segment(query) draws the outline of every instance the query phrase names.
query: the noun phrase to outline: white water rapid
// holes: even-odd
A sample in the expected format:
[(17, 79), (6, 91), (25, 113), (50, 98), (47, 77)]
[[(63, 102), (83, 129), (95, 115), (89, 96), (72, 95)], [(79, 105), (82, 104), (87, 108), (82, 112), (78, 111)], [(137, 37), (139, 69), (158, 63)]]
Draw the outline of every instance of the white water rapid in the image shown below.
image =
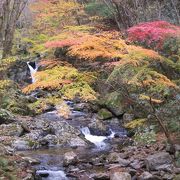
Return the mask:
[(44, 179), (45, 180), (67, 180), (68, 179), (63, 171), (58, 171), (44, 170), (39, 170), (35, 173), (38, 173), (36, 174), (41, 176), (45, 175), (43, 176), (47, 175), (48, 176), (43, 178), (42, 176), (42, 180)]
[(115, 133), (112, 132), (110, 136), (99, 136), (93, 135), (91, 134), (89, 128), (87, 127), (85, 127), (81, 129), (81, 131), (84, 135), (86, 139), (96, 145), (96, 147), (101, 148), (101, 149), (106, 147), (106, 143), (103, 141), (109, 138), (113, 138)]
[(35, 68), (33, 68), (29, 63), (31, 62), (27, 62), (27, 64), (29, 68), (32, 80), (32, 83), (36, 82), (35, 73), (37, 72), (38, 68), (37, 64), (35, 62)]

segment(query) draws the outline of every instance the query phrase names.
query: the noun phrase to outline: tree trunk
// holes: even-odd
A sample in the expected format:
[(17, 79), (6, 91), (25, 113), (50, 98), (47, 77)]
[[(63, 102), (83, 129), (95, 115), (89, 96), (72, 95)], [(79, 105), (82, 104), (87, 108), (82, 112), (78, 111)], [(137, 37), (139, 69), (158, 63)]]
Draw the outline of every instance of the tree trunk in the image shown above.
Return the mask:
[(0, 44), (2, 51), (2, 57), (4, 58), (11, 54), (11, 52), (13, 44), (13, 39), (16, 26), (16, 24), (28, 0), (1, 0), (0, 5)]

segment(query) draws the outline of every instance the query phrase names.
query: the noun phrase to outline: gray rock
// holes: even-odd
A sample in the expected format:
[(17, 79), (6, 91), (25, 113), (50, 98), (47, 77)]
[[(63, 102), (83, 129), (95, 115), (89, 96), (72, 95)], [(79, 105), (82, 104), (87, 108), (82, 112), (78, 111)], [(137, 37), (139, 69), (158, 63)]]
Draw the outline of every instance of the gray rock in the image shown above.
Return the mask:
[(174, 173), (176, 174), (180, 174), (180, 168), (174, 168)]
[(2, 144), (0, 144), (0, 156), (5, 155), (7, 154), (7, 150), (6, 146), (5, 146)]
[(107, 126), (101, 121), (97, 119), (93, 119), (93, 121), (89, 124), (88, 125), (89, 128), (92, 135), (103, 136), (105, 136), (110, 135), (111, 132), (109, 131)]
[(148, 156), (145, 160), (146, 167), (149, 171), (152, 170), (157, 170), (159, 166), (166, 164), (170, 164), (172, 163), (172, 159), (170, 155), (168, 154), (170, 153), (164, 152), (159, 152), (159, 153), (152, 155)]
[(127, 123), (133, 120), (134, 118), (134, 114), (124, 113), (123, 118), (123, 122)]
[(110, 163), (120, 163), (118, 164), (122, 167), (125, 167), (129, 165), (130, 163), (130, 161), (122, 158), (119, 156), (122, 154), (117, 153), (113, 152), (115, 153), (110, 153), (107, 158), (107, 161)]
[(131, 180), (131, 175), (129, 173), (125, 172), (117, 171), (118, 172), (113, 172), (110, 176), (110, 180)]
[(9, 125), (4, 124), (0, 125), (0, 135), (3, 136), (16, 136), (20, 137), (18, 136), (22, 135), (23, 131), (23, 128), (21, 127), (22, 126), (16, 123), (12, 123), (14, 124), (7, 124)]
[(34, 178), (34, 174), (32, 173), (28, 173), (25, 178), (21, 179), (24, 180), (33, 180)]
[(142, 173), (140, 177), (139, 175), (139, 180), (154, 180), (154, 178), (152, 174), (146, 171)]
[(171, 173), (172, 174), (167, 174), (167, 173), (163, 175), (162, 178), (166, 180), (173, 180), (174, 179), (174, 175)]
[(55, 135), (47, 134), (49, 135), (47, 135), (41, 139), (40, 138), (39, 142), (41, 145), (45, 145), (52, 146), (58, 144), (58, 137)]
[(130, 163), (130, 161), (128, 160), (124, 160), (126, 159), (119, 158), (118, 163), (123, 167), (125, 167), (129, 165)]
[(29, 157), (22, 157), (22, 159), (29, 163), (29, 164), (34, 165), (40, 164), (40, 161), (37, 159)]
[(118, 163), (119, 157), (120, 157), (119, 153), (113, 152), (114, 153), (110, 153), (107, 157), (107, 161), (110, 163)]
[(157, 167), (156, 166), (156, 170), (161, 171), (165, 171), (171, 173), (173, 173), (173, 168), (174, 168), (173, 164), (165, 164), (161, 165)]
[(86, 141), (79, 137), (73, 137), (75, 138), (71, 138), (68, 142), (68, 145), (71, 147), (84, 147), (88, 146), (88, 143)]
[(134, 160), (130, 165), (132, 168), (136, 169), (136, 170), (141, 168), (141, 167), (145, 164), (143, 163), (138, 160)]
[(43, 135), (43, 131), (41, 130), (31, 130), (31, 132), (23, 136), (24, 138), (29, 139), (35, 141), (40, 139), (40, 137), (41, 139)]
[(64, 166), (74, 165), (78, 162), (78, 158), (76, 154), (72, 151), (70, 152), (68, 152), (64, 154), (63, 165)]
[(110, 178), (108, 173), (94, 173), (96, 174), (91, 174), (93, 175), (89, 176), (95, 180), (109, 180)]
[(76, 137), (80, 135), (82, 133), (77, 129), (76, 129), (72, 126), (67, 123), (68, 122), (62, 121), (61, 122), (59, 121), (57, 122), (51, 122), (52, 130), (53, 131), (55, 135), (60, 136), (58, 137), (62, 136), (62, 139), (65, 139), (71, 137), (69, 138), (73, 137)]
[(73, 108), (75, 111), (83, 111), (89, 109), (89, 105), (86, 103), (77, 103), (79, 104), (75, 104)]
[(180, 151), (180, 145), (179, 144), (175, 144), (175, 149), (176, 151)]
[(38, 143), (33, 141), (21, 139), (18, 139), (16, 140), (12, 143), (12, 147), (16, 150), (29, 150), (33, 149), (38, 145), (35, 143)]

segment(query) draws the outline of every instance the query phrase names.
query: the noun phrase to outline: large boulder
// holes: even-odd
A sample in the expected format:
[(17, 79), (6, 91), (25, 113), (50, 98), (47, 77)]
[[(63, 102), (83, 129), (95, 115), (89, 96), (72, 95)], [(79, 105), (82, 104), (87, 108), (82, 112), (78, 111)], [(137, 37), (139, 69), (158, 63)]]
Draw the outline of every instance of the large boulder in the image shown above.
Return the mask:
[(130, 161), (125, 159), (121, 158), (121, 154), (114, 152), (112, 153), (110, 153), (107, 158), (107, 161), (110, 163), (118, 163), (121, 167), (125, 167), (129, 165), (130, 163)]
[(31, 77), (29, 69), (26, 61), (24, 60), (18, 60), (16, 61), (9, 67), (7, 72), (8, 78), (9, 78), (14, 81), (18, 83), (19, 84), (24, 85), (30, 83), (31, 83)]
[(78, 162), (78, 158), (76, 154), (72, 151), (70, 152), (68, 152), (64, 154), (63, 165), (65, 166), (74, 165)]
[(30, 124), (31, 129), (35, 129), (30, 133), (25, 135), (26, 138), (37, 141), (42, 145), (48, 145), (46, 146), (59, 144), (62, 145), (67, 145), (71, 147), (83, 146), (87, 146), (88, 143), (86, 141), (82, 135), (81, 131), (76, 128), (75, 128), (72, 126), (66, 121), (56, 121), (44, 119), (41, 117), (40, 117)]
[(63, 143), (67, 143), (70, 139), (71, 141), (71, 138), (75, 138), (79, 136), (80, 134), (81, 136), (81, 132), (77, 129), (76, 129), (67, 123), (68, 122), (63, 121), (59, 121), (57, 122), (51, 122), (50, 125), (52, 129), (52, 133), (54, 133), (58, 138), (59, 142)]
[(90, 131), (92, 135), (102, 136), (106, 136), (111, 134), (111, 132), (110, 132), (108, 127), (101, 121), (97, 119), (93, 119), (93, 121), (89, 124), (88, 125)]
[(32, 140), (33, 141), (37, 141), (43, 137), (44, 135), (45, 137), (45, 132), (44, 134), (43, 130), (31, 130), (31, 132), (24, 135), (23, 134), (23, 138)]
[(168, 165), (172, 163), (172, 159), (169, 153), (165, 152), (161, 152), (151, 155), (149, 155), (145, 160), (146, 167), (149, 171), (152, 170), (157, 170), (163, 165)]
[(71, 147), (87, 147), (88, 145), (87, 140), (83, 139), (85, 138), (80, 137), (76, 136), (78, 137), (71, 138), (68, 142), (68, 145)]
[(1, 83), (0, 94), (0, 108), (5, 109), (15, 114), (28, 115), (33, 113), (28, 106), (28, 102), (29, 103), (27, 98), (22, 92), (18, 85), (13, 81), (5, 79), (6, 80), (1, 80), (0, 85)]
[(108, 93), (100, 102), (101, 105), (105, 106), (113, 113), (117, 116), (123, 115), (126, 111), (126, 104), (125, 106), (123, 95), (122, 97), (121, 93), (115, 92), (111, 92), (113, 93)]
[(98, 118), (102, 120), (104, 120), (112, 118), (113, 116), (111, 112), (104, 108), (103, 108), (99, 110), (98, 113)]
[(19, 139), (15, 140), (12, 144), (12, 147), (16, 150), (31, 150), (37, 148), (38, 145), (36, 141), (27, 140), (23, 139)]
[(58, 142), (58, 137), (55, 135), (49, 134), (47, 135), (41, 139), (40, 138), (39, 143), (43, 146), (52, 146), (57, 144)]

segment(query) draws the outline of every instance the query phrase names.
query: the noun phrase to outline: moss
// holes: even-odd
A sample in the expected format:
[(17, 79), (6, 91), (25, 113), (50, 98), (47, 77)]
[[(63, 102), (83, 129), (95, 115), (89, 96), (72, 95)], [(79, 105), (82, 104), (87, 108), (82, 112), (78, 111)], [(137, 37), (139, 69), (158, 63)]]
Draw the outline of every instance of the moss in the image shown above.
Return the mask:
[(0, 80), (0, 108), (6, 109), (16, 114), (27, 115), (31, 114), (32, 113), (28, 107), (28, 105), (27, 107), (28, 102), (27, 98), (23, 95), (17, 84), (12, 81), (8, 79), (4, 79), (6, 80)]
[(28, 139), (28, 144), (30, 147), (34, 147), (36, 144), (36, 142), (29, 140)]
[[(20, 45), (25, 47), (28, 52), (32, 54), (35, 53), (42, 53), (47, 51), (47, 50), (44, 45), (45, 42), (48, 41), (49, 37), (47, 35), (43, 34), (37, 34), (39, 35), (35, 35), (29, 38), (27, 37), (21, 39)], [(18, 49), (13, 50), (16, 51), (18, 51)]]
[(130, 129), (135, 129), (135, 128), (143, 126), (146, 121), (146, 119), (136, 119), (124, 125), (125, 128)]
[(2, 59), (1, 61), (0, 68), (0, 72), (7, 70), (10, 65), (17, 61), (17, 58), (15, 57), (11, 57), (13, 56), (6, 58), (7, 59)]
[(0, 177), (1, 177), (0, 179), (4, 179), (13, 180), (22, 179), (24, 178), (24, 174), (22, 172), (23, 170), (17, 165), (17, 161), (19, 162), (21, 160), (20, 157), (16, 156), (0, 156)]
[(126, 108), (126, 103), (123, 98), (123, 96), (120, 92), (114, 91), (115, 92), (108, 93), (104, 96), (106, 97), (102, 97), (99, 102), (99, 104), (105, 106), (109, 109), (112, 111), (110, 112), (112, 112), (118, 116), (123, 114), (126, 110), (127, 106)]
[(102, 109), (98, 111), (98, 115), (99, 119), (105, 120), (110, 118), (113, 117), (112, 113), (110, 112), (106, 109)]
[(0, 167), (2, 168), (6, 168), (4, 167), (8, 166), (8, 160), (2, 157), (0, 157)]
[(12, 113), (7, 110), (3, 109), (0, 109), (0, 124), (5, 122), (9, 122), (13, 121), (14, 117)]
[(74, 31), (77, 32), (75, 31), (80, 32), (88, 32), (96, 29), (95, 28), (95, 27), (84, 25), (80, 25), (82, 26), (66, 26), (65, 25), (64, 30), (73, 31)]
[(40, 98), (36, 101), (32, 103), (31, 102), (28, 106), (31, 110), (35, 112), (35, 114), (40, 114), (44, 112), (48, 107), (49, 106), (55, 106), (61, 103), (62, 102), (62, 98), (57, 96), (46, 96), (48, 97)]
[(79, 98), (86, 101), (91, 100), (95, 100), (96, 98), (96, 94), (94, 90), (85, 82), (75, 82), (75, 83), (67, 85), (66, 85), (59, 91), (63, 94), (66, 99), (71, 99), (72, 101), (75, 97), (79, 97)]
[(4, 178), (8, 178), (10, 180), (15, 180), (16, 179), (14, 175), (13, 176), (14, 171), (13, 173), (14, 170), (13, 167), (9, 165), (9, 163), (8, 159), (4, 157), (0, 157), (0, 166), (1, 172), (0, 173), (2, 178), (3, 175)]
[(175, 176), (173, 180), (179, 180), (180, 179), (180, 175), (175, 175)]
[[(37, 81), (35, 83), (28, 86), (23, 89), (23, 92), (28, 93), (29, 93), (35, 90), (40, 89), (59, 92), (60, 96), (63, 96), (68, 99), (72, 99), (78, 96), (82, 99), (85, 100), (89, 100), (97, 98), (95, 97), (96, 93), (94, 91), (90, 86), (86, 80), (85, 76), (84, 75), (86, 74), (78, 72), (78, 70), (74, 68), (65, 66), (57, 66), (53, 68), (45, 70), (45, 71), (38, 72), (36, 76), (37, 77)], [(88, 82), (89, 80), (95, 77), (86, 76), (89, 78)]]

